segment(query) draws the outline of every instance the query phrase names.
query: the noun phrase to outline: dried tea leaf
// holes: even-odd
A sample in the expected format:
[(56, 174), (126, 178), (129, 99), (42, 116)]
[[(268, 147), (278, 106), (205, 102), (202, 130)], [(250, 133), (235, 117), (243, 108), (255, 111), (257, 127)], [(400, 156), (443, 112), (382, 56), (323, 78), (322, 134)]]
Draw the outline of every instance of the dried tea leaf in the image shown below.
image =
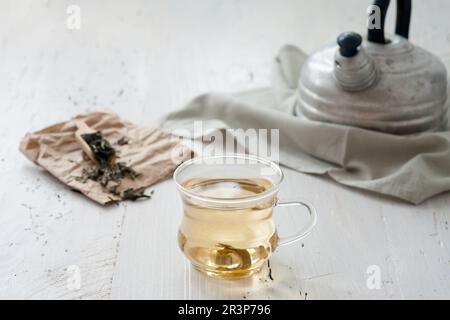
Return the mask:
[(223, 247), (217, 251), (216, 263), (219, 264), (224, 264), (226, 263), (222, 260), (224, 259), (228, 259), (230, 254), (233, 254), (241, 260), (240, 263), (240, 268), (245, 269), (249, 268), (252, 264), (252, 260), (250, 255), (247, 250), (243, 249), (239, 249), (234, 247), (233, 246), (221, 243), (219, 243), (215, 246), (219, 247)]
[(126, 137), (123, 137), (119, 139), (116, 143), (118, 145), (126, 145), (130, 142), (129, 141)]
[(88, 169), (83, 169), (81, 177), (76, 177), (77, 180), (84, 183), (88, 180), (92, 180), (100, 183), (103, 187), (107, 187), (109, 182), (113, 182), (120, 183), (121, 180), (125, 178), (129, 178), (133, 180), (140, 175), (135, 171), (135, 170), (121, 162), (119, 162), (111, 165), (99, 163)]
[(270, 260), (267, 260), (268, 267), (269, 271), (268, 278), (269, 276), (269, 279), (273, 281), (274, 279), (272, 275), (272, 269), (270, 265)]
[(108, 140), (107, 141), (99, 131), (94, 133), (82, 134), (81, 136), (86, 142), (90, 147), (97, 161), (101, 164), (106, 164), (112, 162), (116, 154), (115, 150), (111, 145)]
[[(144, 198), (145, 199), (150, 199), (151, 197), (151, 195), (147, 195), (143, 192), (145, 192), (145, 188), (140, 188), (136, 189), (130, 188), (124, 191), (122, 195), (122, 200), (127, 200), (136, 201), (136, 200)], [(153, 191), (150, 193), (153, 194)]]

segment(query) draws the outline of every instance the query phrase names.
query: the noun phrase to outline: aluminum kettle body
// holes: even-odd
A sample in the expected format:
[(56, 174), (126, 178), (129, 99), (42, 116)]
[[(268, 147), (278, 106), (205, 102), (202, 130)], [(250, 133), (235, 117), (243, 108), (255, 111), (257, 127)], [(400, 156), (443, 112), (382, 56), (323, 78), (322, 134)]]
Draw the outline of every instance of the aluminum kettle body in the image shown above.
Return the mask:
[(398, 0), (396, 35), (384, 35), (384, 22), (389, 2), (380, 0), (373, 4), (380, 8), (381, 16), (381, 29), (369, 30), (367, 40), (363, 41), (358, 34), (350, 32), (343, 33), (338, 38), (337, 44), (330, 45), (317, 51), (308, 57), (302, 69), (299, 83), (297, 111), (308, 119), (360, 127), (395, 134), (406, 134), (443, 129), (447, 123), (448, 108), (447, 99), (447, 72), (443, 63), (433, 54), (409, 42), (408, 37), (411, 6), (411, 0)]

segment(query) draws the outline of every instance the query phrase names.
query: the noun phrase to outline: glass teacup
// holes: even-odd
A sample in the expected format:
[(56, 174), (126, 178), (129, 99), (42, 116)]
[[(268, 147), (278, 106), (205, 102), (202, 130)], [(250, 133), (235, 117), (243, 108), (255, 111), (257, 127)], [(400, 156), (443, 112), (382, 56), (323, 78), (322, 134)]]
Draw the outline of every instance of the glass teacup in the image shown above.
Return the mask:
[[(174, 179), (180, 193), (184, 212), (178, 235), (179, 246), (195, 268), (208, 275), (223, 278), (241, 278), (258, 272), (277, 247), (295, 242), (309, 234), (316, 222), (316, 211), (308, 202), (300, 201), (280, 203), (276, 197), (283, 178), (283, 173), (277, 164), (264, 159), (247, 155), (227, 155), (195, 158), (185, 162), (175, 170)], [(279, 238), (272, 216), (274, 208), (281, 206), (302, 206), (308, 210), (310, 217), (308, 224), (293, 236), (283, 238)]]

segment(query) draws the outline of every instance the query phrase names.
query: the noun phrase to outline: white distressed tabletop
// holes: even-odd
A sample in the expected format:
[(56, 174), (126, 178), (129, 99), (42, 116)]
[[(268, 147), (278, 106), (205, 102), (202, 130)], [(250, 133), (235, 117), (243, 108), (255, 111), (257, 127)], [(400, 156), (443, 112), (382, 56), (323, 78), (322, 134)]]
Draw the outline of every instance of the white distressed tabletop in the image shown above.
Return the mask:
[[(73, 1), (1, 0), (0, 8), (0, 298), (114, 299), (118, 298), (185, 299), (221, 298), (254, 299), (450, 298), (450, 193), (440, 195), (418, 206), (414, 206), (376, 195), (343, 187), (325, 178), (301, 174), (285, 169), (286, 177), (281, 193), (282, 197), (309, 199), (317, 208), (319, 218), (316, 230), (301, 243), (280, 248), (271, 260), (273, 281), (268, 278), (267, 269), (249, 280), (223, 281), (210, 279), (192, 270), (178, 249), (176, 236), (181, 214), (178, 198), (173, 182), (169, 180), (155, 186), (152, 200), (103, 208), (73, 192), (27, 160), (18, 151), (19, 142), (25, 133), (69, 118), (80, 112), (100, 109), (114, 111), (124, 118), (142, 125), (153, 126), (162, 115), (181, 106), (196, 95), (208, 91), (235, 91), (268, 85), (271, 62), (279, 47), (287, 43), (298, 45), (308, 52), (335, 39), (339, 32), (347, 30), (364, 31), (368, 1), (232, 0)], [(450, 2), (446, 0), (414, 1), (411, 40), (445, 58), (450, 59)], [(81, 8), (81, 23), (79, 31), (66, 28), (67, 8), (72, 3)], [(285, 212), (276, 216), (281, 234), (290, 232), (289, 227), (299, 222), (294, 212)], [(366, 284), (373, 270), (379, 271), (381, 283), (379, 288)], [(392, 28), (395, 8), (390, 8), (388, 28)], [(79, 270), (80, 288), (72, 280)]]

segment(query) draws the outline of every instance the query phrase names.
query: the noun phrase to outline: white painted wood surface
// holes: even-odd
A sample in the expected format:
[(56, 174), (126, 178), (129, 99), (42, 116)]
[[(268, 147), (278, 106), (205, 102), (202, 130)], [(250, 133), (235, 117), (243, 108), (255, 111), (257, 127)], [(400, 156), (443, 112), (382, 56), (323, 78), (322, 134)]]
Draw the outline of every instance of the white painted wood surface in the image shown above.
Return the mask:
[[(19, 141), (25, 133), (71, 117), (80, 112), (99, 109), (112, 110), (128, 120), (151, 126), (165, 113), (180, 107), (195, 95), (208, 91), (234, 91), (268, 85), (271, 60), (280, 46), (287, 43), (298, 45), (308, 52), (334, 39), (341, 30), (362, 31), (365, 25), (365, 10), (370, 1), (285, 0), (107, 1), (74, 0), (70, 1), (2, 0), (0, 7), (0, 298), (78, 299), (147, 298), (329, 299), (380, 298), (450, 298), (450, 193), (443, 194), (416, 207), (379, 196), (343, 187), (326, 179), (285, 170), (287, 176), (280, 196), (307, 198), (316, 205), (319, 216), (318, 228), (303, 243), (279, 249), (272, 259), (274, 282), (268, 279), (266, 270), (252, 278), (233, 282), (209, 279), (191, 269), (177, 247), (176, 233), (181, 214), (173, 181), (166, 181), (154, 187), (155, 193), (152, 201), (129, 203), (105, 209), (70, 191), (23, 157), (18, 150)], [(414, 1), (411, 40), (450, 60), (450, 2), (445, 0)], [(81, 7), (81, 30), (66, 29), (66, 9), (70, 3)], [(371, 265), (380, 266), (382, 283), (380, 290), (368, 290), (366, 269)], [(295, 214), (291, 212), (277, 215), (280, 232), (289, 232), (289, 227), (299, 222)], [(74, 290), (69, 283), (71, 266), (77, 266), (81, 273), (81, 287)], [(393, 8), (389, 14), (389, 28), (394, 17)]]

